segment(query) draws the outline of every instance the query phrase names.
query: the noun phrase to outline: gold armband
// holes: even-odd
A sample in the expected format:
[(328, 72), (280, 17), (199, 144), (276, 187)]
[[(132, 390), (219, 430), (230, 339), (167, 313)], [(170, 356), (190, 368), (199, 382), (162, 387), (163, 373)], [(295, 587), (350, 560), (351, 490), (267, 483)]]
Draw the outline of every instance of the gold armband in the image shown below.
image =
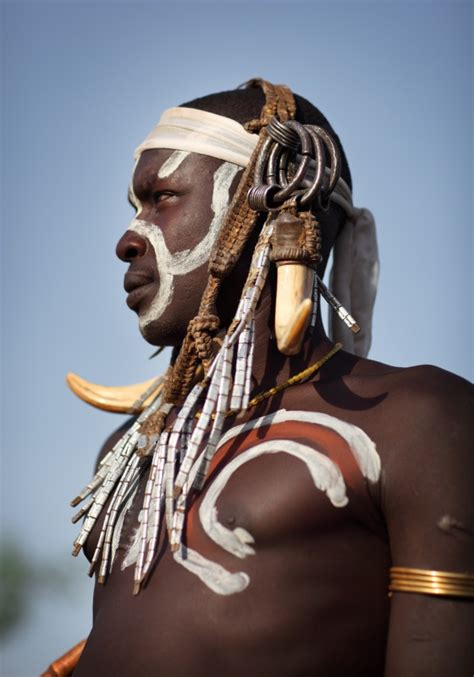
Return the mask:
[(390, 570), (390, 581), (389, 588), (390, 594), (393, 592), (406, 592), (438, 596), (449, 597), (474, 598), (474, 575), (466, 573), (458, 573), (402, 567), (392, 567)]

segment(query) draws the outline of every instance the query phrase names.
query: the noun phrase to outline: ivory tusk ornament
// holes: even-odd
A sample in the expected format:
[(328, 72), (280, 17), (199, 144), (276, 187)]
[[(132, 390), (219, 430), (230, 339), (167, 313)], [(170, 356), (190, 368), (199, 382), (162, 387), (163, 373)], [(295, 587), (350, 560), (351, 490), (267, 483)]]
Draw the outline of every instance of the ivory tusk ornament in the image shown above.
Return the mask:
[[(66, 377), (66, 381), (72, 392), (85, 402), (95, 407), (106, 411), (120, 413), (138, 413), (144, 410), (154, 399), (163, 387), (163, 378), (155, 378), (139, 383), (126, 386), (104, 386), (90, 382), (76, 374), (69, 372)], [(149, 394), (143, 400), (143, 396), (148, 390)]]
[(305, 264), (299, 263), (287, 263), (277, 267), (277, 287), (275, 313), (275, 332), (278, 348), (283, 354), (291, 356), (296, 354), (300, 351), (306, 330), (311, 316), (312, 308), (313, 270)]

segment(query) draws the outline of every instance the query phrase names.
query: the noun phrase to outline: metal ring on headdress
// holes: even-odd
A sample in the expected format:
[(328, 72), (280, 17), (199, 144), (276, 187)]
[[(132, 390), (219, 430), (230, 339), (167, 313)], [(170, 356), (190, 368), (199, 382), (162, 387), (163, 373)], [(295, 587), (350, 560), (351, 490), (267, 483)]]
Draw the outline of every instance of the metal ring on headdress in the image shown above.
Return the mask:
[(320, 192), (323, 186), (325, 175), (326, 156), (323, 144), (317, 134), (308, 125), (308, 133), (312, 139), (314, 150), (314, 154), (315, 174), (311, 185), (301, 197), (300, 202), (300, 206), (309, 206)]
[(267, 127), (267, 132), (272, 138), (275, 141), (286, 148), (297, 151), (300, 145), (298, 134), (285, 123), (280, 122), (276, 117), (273, 117)]
[[(305, 125), (293, 120), (282, 122), (274, 117), (266, 128), (267, 135), (256, 162), (254, 184), (248, 195), (249, 203), (252, 209), (269, 211), (277, 209), (289, 199), (297, 199), (301, 207), (307, 207), (317, 199), (322, 209), (328, 209), (330, 196), (336, 185), (340, 175), (341, 163), (339, 152), (331, 135), (322, 128), (315, 125)], [(308, 189), (302, 187), (311, 163), (315, 174)], [(326, 148), (329, 155), (329, 168), (326, 172)], [(296, 164), (296, 169), (289, 174), (290, 162)]]
[(307, 129), (301, 123), (291, 120), (283, 124), (296, 132), (299, 138), (301, 147), (300, 154), (302, 157), (297, 168), (294, 176), (274, 197), (275, 201), (282, 202), (288, 199), (294, 192), (298, 190), (302, 183), (312, 158), (313, 145), (311, 137)]
[(308, 125), (323, 141), (329, 152), (330, 160), (330, 172), (328, 186), (322, 191), (321, 200), (328, 201), (331, 194), (335, 188), (341, 173), (341, 159), (339, 151), (331, 135), (324, 128), (314, 125)]
[[(321, 190), (325, 176), (325, 161), (326, 157), (323, 145), (317, 134), (312, 130), (311, 126), (307, 125), (306, 130), (310, 135), (313, 145), (312, 156), (314, 157), (315, 175), (309, 189), (294, 190), (292, 196), (299, 198), (299, 205), (304, 206), (309, 205), (315, 198), (318, 192)], [(288, 161), (288, 151), (283, 151), (280, 157), (280, 166), (278, 175), (280, 184), (284, 187), (288, 187), (288, 182), (285, 169), (287, 169)], [(274, 177), (275, 171), (272, 166), (271, 172), (267, 172), (267, 177)], [(278, 200), (279, 193), (275, 196)], [(272, 150), (271, 157), (275, 151)]]
[(248, 200), (250, 208), (256, 211), (271, 211), (277, 207), (274, 201), (275, 194), (280, 190), (280, 186), (277, 184), (260, 184), (251, 188), (248, 193)]
[(288, 151), (278, 142), (273, 145), (269, 154), (266, 171), (266, 179), (267, 183), (275, 183), (280, 182), (281, 186), (282, 173), (282, 169), (286, 168)]

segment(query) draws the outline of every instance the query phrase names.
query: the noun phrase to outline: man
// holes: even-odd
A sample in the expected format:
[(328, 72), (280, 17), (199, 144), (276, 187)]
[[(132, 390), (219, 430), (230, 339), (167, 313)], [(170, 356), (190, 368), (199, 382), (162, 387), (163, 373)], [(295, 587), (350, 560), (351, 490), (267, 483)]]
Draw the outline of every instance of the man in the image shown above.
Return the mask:
[[(169, 111), (138, 150), (129, 197), (138, 214), (117, 245), (117, 255), (129, 265), (125, 280), (128, 305), (137, 313), (142, 334), (151, 344), (174, 346), (172, 362), (159, 397), (105, 445), (96, 477), (74, 503), (87, 499), (84, 524), (75, 544), (75, 555), (83, 547), (95, 573), (94, 626), (73, 675), (284, 675), (466, 675), (474, 666), (469, 636), (474, 585), (472, 501), (470, 495), (472, 390), (466, 381), (434, 367), (394, 368), (355, 355), (328, 340), (318, 310), (322, 293), (345, 321), (347, 342), (363, 323), (354, 306), (359, 304), (363, 317), (372, 301), (364, 291), (373, 287), (376, 263), (370, 256), (367, 275), (355, 279), (349, 314), (320, 281), (333, 243), (371, 231), (367, 213), (356, 213), (350, 205), (350, 173), (339, 141), (325, 118), (309, 103), (284, 88), (253, 80), (246, 88), (207, 97)], [(374, 241), (352, 247), (356, 275)], [(368, 348), (370, 327), (365, 326), (360, 352)], [(347, 258), (342, 275), (348, 277), (351, 262)]]

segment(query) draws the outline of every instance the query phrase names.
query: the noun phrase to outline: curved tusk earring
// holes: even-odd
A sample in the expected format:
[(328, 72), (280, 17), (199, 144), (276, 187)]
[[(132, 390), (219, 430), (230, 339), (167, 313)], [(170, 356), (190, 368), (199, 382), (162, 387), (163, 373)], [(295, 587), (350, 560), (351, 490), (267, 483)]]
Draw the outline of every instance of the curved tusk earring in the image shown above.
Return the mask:
[(163, 388), (164, 377), (160, 377), (151, 379), (144, 382), (126, 386), (104, 386), (91, 382), (71, 372), (66, 375), (66, 381), (71, 390), (82, 400), (95, 407), (110, 412), (135, 414), (141, 412), (153, 401)]
[(275, 313), (275, 334), (279, 351), (288, 356), (295, 355), (300, 351), (305, 333), (309, 323), (313, 307), (312, 295), (314, 271), (303, 263), (287, 263), (277, 267), (277, 287)]
[(271, 242), (272, 246), (271, 259), (277, 264), (277, 287), (275, 309), (275, 332), (278, 349), (284, 354), (289, 356), (297, 354), (301, 349), (305, 333), (310, 322), (313, 309), (314, 271), (312, 267), (319, 259), (320, 237), (316, 220), (310, 212), (296, 214), (292, 209), (281, 211), (275, 221)]

